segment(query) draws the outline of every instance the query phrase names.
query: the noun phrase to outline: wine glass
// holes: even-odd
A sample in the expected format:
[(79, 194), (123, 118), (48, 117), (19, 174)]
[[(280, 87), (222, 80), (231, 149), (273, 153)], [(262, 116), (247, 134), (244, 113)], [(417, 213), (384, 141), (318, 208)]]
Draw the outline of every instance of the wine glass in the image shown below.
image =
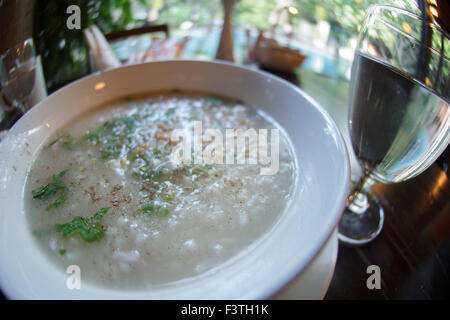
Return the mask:
[(429, 20), (406, 10), (389, 6), (375, 5), (370, 8), (359, 37), (352, 69), (349, 99), (349, 127), (352, 145), (357, 158), (363, 169), (363, 176), (355, 186), (347, 200), (347, 205), (338, 229), (340, 241), (353, 244), (365, 244), (374, 239), (381, 231), (384, 219), (383, 209), (370, 189), (375, 182), (390, 183), (403, 181), (418, 175), (432, 164), (449, 143), (450, 137), (450, 120), (449, 99), (450, 85), (449, 36), (440, 27)]
[(32, 39), (30, 38), (21, 43), (9, 49), (0, 56), (0, 82), (2, 90), (1, 91), (4, 101), (10, 109), (18, 108), (23, 113), (27, 112), (31, 107), (29, 100), (30, 95), (34, 87), (35, 81), (36, 65), (36, 57), (34, 44)]

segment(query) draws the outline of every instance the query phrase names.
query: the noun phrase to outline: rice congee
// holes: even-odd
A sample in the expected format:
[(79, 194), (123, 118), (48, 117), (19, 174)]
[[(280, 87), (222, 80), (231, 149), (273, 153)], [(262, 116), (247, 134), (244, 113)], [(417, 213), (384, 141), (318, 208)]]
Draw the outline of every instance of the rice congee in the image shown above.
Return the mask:
[[(288, 138), (283, 131), (279, 130), (279, 157), (275, 174), (261, 174), (262, 163), (184, 163), (175, 163), (171, 159), (176, 143), (170, 138), (174, 129), (194, 130), (194, 123), (201, 123), (204, 129), (213, 128), (225, 133), (229, 129), (280, 129), (276, 123), (263, 113), (236, 99), (174, 89), (170, 91), (125, 98), (108, 103), (66, 125), (47, 140), (37, 154), (29, 171), (25, 188), (25, 209), (30, 229), (45, 254), (59, 266), (63, 273), (70, 264), (79, 266), (82, 279), (99, 285), (118, 288), (146, 288), (195, 276), (220, 268), (223, 263), (255, 243), (272, 229), (289, 203), (295, 185), (296, 165)], [(247, 156), (250, 143), (246, 141), (245, 146)], [(270, 153), (271, 140), (268, 134), (268, 148)], [(191, 149), (193, 159), (197, 150)]]

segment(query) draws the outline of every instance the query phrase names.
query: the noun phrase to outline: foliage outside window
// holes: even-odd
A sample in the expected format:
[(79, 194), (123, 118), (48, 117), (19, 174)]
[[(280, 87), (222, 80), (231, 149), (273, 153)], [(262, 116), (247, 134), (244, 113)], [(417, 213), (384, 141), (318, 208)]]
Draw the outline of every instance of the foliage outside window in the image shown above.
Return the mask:
[[(219, 0), (83, 0), (61, 1), (36, 0), (35, 19), (35, 31), (34, 36), (38, 50), (42, 57), (46, 80), (50, 92), (88, 73), (87, 52), (82, 30), (70, 30), (66, 28), (67, 9), (68, 5), (78, 5), (81, 9), (82, 29), (94, 23), (105, 33), (142, 26), (151, 23), (155, 24), (168, 23), (175, 33), (181, 24), (186, 21), (192, 22), (194, 28), (203, 26), (220, 25), (222, 17), (222, 6)], [(351, 38), (356, 36), (362, 23), (368, 6), (374, 3), (385, 3), (417, 10), (416, 0), (238, 0), (234, 11), (233, 20), (235, 26), (266, 30), (272, 27), (271, 15), (284, 6), (295, 6), (298, 10), (298, 14), (291, 18), (294, 37), (303, 20), (313, 24), (319, 21), (326, 21), (330, 26), (330, 38), (339, 46), (348, 46)]]

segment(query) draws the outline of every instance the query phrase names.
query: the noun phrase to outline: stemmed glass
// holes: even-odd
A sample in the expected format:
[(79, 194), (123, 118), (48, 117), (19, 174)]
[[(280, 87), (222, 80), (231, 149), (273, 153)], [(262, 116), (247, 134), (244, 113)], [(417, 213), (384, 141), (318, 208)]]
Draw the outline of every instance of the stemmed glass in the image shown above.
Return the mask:
[(370, 8), (364, 25), (360, 34), (353, 63), (349, 99), (349, 127), (352, 145), (357, 158), (363, 168), (363, 176), (355, 186), (347, 200), (347, 206), (339, 226), (339, 240), (356, 245), (370, 242), (381, 232), (384, 219), (383, 209), (370, 189), (375, 182), (389, 183), (404, 181), (419, 174), (432, 164), (450, 142), (450, 111), (449, 107), (450, 87), (450, 54), (449, 36), (437, 25), (408, 11), (394, 7), (375, 5)]
[(1, 90), (4, 102), (12, 109), (17, 108), (23, 113), (27, 112), (31, 106), (29, 102), (30, 95), (34, 87), (35, 82), (36, 64), (36, 57), (34, 44), (31, 38), (24, 41), (24, 42), (9, 49), (0, 56), (0, 78)]

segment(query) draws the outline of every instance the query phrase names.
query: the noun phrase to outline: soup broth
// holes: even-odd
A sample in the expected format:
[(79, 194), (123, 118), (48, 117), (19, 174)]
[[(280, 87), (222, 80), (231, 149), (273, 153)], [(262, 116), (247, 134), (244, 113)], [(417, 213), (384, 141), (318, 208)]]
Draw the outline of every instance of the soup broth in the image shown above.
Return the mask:
[(192, 130), (194, 121), (201, 121), (203, 128), (215, 128), (224, 133), (226, 128), (245, 129), (277, 128), (276, 124), (262, 113), (245, 106), (241, 101), (198, 93), (174, 90), (114, 101), (73, 122), (52, 136), (44, 145), (35, 159), (28, 175), (25, 190), (25, 209), (30, 227), (42, 250), (64, 270), (70, 265), (79, 265), (82, 279), (101, 285), (119, 288), (142, 288), (175, 281), (194, 276), (217, 267), (259, 239), (273, 227), (287, 205), (294, 188), (296, 166), (287, 138), (280, 129), (279, 158), (279, 170), (274, 175), (261, 175), (261, 164), (207, 164), (183, 163), (177, 165), (170, 161), (170, 155), (176, 144), (170, 139), (172, 130), (176, 128)]

